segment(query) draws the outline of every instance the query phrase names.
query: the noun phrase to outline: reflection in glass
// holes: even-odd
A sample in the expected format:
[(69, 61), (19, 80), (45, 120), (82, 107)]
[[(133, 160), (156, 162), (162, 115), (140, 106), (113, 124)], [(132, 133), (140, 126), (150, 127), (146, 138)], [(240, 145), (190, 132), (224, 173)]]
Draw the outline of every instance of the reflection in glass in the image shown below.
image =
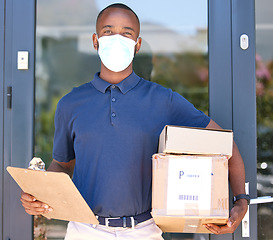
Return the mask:
[[(270, 0), (261, 0), (256, 2), (256, 48), (257, 52), (256, 59), (256, 76), (257, 114), (257, 155), (258, 159), (257, 172), (257, 186), (258, 196), (273, 196), (273, 150), (272, 146), (273, 140), (273, 26), (272, 5)], [(273, 219), (273, 204), (270, 203), (258, 205), (258, 240), (267, 240), (272, 239), (273, 233), (272, 225)]]
[[(36, 56), (36, 97), (35, 120), (35, 156), (41, 157), (48, 167), (52, 158), (52, 149), (54, 130), (54, 116), (57, 103), (61, 97), (67, 93), (74, 87), (92, 80), (93, 76), (100, 69), (100, 61), (92, 45), (92, 35), (95, 31), (95, 22), (98, 12), (112, 1), (84, 0), (79, 1), (69, 0), (37, 0)], [(143, 78), (159, 83), (176, 91), (183, 95), (199, 109), (208, 114), (208, 75), (207, 32), (207, 1), (197, 0), (182, 2), (178, 0), (172, 0), (167, 3), (155, 1), (129, 1), (122, 1), (136, 11), (141, 21), (141, 35), (143, 43), (140, 53), (134, 58), (134, 71)], [(35, 239), (63, 239), (66, 229), (66, 222), (54, 220), (48, 220), (41, 217), (34, 217)], [(194, 234), (165, 234), (165, 239), (194, 239)], [(153, 7), (157, 11), (149, 11)], [(209, 239), (205, 237), (201, 239)]]

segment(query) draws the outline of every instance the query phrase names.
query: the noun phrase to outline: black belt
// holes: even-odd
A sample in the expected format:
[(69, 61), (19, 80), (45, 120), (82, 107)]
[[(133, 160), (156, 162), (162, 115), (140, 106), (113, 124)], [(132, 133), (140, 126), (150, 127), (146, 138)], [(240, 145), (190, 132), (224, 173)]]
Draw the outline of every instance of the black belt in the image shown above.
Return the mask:
[(99, 224), (112, 227), (122, 227), (126, 228), (129, 227), (133, 227), (138, 224), (152, 218), (150, 211), (148, 211), (141, 214), (135, 216), (129, 217), (125, 217), (109, 218), (98, 216), (97, 216), (99, 223)]

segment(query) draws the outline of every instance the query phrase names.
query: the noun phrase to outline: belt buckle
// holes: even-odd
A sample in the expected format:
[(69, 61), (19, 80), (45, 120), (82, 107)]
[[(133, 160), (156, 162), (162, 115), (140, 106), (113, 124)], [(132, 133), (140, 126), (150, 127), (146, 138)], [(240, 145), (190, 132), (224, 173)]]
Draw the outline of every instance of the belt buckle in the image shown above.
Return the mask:
[(127, 217), (115, 217), (117, 218), (105, 218), (105, 226), (108, 227), (109, 227), (110, 220), (122, 220), (122, 224), (124, 226), (122, 226), (123, 228), (130, 227), (134, 229), (136, 227), (134, 226), (138, 224), (138, 222), (133, 218), (135, 217), (128, 217), (129, 218), (131, 222), (131, 226), (127, 226)]
[(109, 220), (116, 220), (121, 218), (119, 217), (115, 217), (117, 218), (105, 218), (105, 226), (108, 227), (109, 227)]

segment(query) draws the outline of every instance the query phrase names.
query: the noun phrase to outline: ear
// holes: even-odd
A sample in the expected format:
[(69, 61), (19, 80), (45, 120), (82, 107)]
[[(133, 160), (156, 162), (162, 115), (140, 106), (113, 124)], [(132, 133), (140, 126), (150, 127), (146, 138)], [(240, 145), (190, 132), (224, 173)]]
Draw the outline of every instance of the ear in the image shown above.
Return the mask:
[(96, 33), (95, 32), (92, 36), (93, 44), (94, 49), (97, 50), (98, 50), (98, 37)]
[(138, 53), (141, 47), (142, 42), (142, 38), (140, 36), (137, 40), (137, 43), (135, 48), (135, 52)]

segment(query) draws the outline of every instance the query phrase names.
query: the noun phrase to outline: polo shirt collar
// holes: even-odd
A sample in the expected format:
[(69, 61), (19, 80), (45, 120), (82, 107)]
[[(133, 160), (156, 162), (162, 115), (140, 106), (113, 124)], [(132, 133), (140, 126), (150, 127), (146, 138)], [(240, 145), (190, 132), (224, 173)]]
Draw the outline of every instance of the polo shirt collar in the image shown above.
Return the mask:
[[(117, 86), (123, 94), (125, 94), (132, 89), (139, 83), (140, 79), (139, 75), (138, 77), (133, 71), (130, 75), (119, 83), (114, 85)], [(99, 91), (103, 93), (105, 93), (108, 87), (114, 84), (112, 84), (106, 81), (105, 81), (99, 77), (99, 72), (94, 75), (94, 79), (91, 82), (94, 87)]]

